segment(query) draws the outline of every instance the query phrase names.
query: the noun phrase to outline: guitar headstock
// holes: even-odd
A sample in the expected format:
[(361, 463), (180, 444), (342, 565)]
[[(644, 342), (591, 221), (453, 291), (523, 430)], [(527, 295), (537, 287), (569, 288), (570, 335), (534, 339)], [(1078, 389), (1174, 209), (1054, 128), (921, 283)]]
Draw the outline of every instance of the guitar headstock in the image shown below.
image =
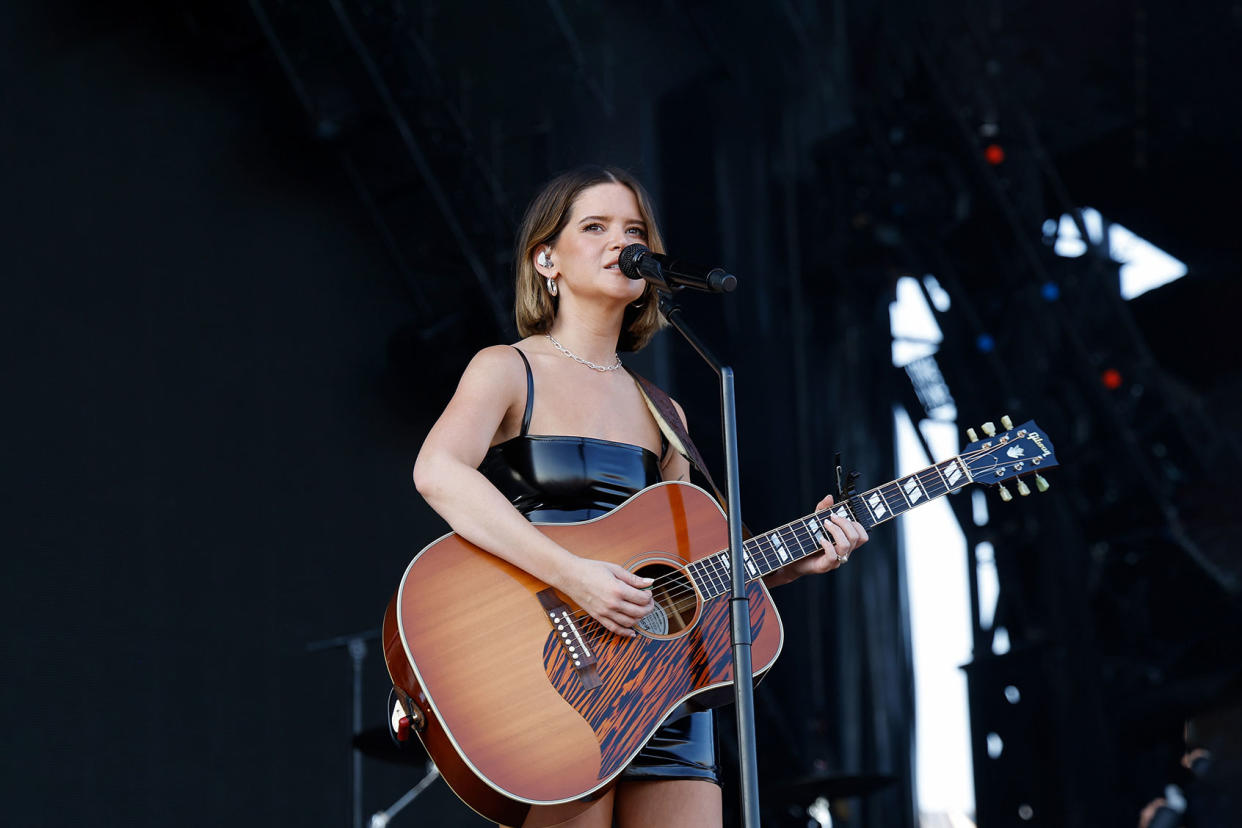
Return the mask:
[(982, 424), (983, 439), (979, 439), (973, 429), (967, 429), (967, 436), (972, 442), (963, 449), (960, 455), (974, 482), (986, 485), (997, 485), (1002, 500), (1009, 501), (1013, 497), (1002, 483), (1014, 478), (1019, 495), (1030, 495), (1030, 490), (1023, 478), (1033, 475), (1036, 488), (1041, 492), (1048, 490), (1048, 483), (1038, 472), (1059, 465), (1051, 441), (1032, 419), (1015, 428), (1006, 415), (1000, 419), (1005, 431), (998, 433), (991, 422)]

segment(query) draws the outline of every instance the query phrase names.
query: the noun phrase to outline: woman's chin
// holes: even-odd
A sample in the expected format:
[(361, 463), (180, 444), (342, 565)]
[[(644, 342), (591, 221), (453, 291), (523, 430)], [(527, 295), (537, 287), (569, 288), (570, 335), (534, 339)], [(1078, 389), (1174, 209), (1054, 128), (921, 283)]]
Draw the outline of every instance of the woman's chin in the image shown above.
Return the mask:
[(646, 281), (639, 279), (637, 280), (626, 277), (622, 274), (621, 279), (624, 280), (618, 283), (619, 295), (625, 298), (627, 303), (636, 301), (642, 296), (646, 286)]
[(619, 280), (612, 279), (600, 286), (603, 294), (611, 298), (623, 301), (628, 304), (638, 300), (643, 294), (646, 282), (639, 280), (632, 280), (627, 277), (621, 276)]
[(591, 302), (597, 301), (612, 302), (627, 305), (639, 300), (644, 292), (646, 284), (644, 280), (632, 280), (622, 274), (616, 277), (610, 273), (608, 275), (595, 281), (583, 292), (580, 285), (578, 293), (579, 297)]

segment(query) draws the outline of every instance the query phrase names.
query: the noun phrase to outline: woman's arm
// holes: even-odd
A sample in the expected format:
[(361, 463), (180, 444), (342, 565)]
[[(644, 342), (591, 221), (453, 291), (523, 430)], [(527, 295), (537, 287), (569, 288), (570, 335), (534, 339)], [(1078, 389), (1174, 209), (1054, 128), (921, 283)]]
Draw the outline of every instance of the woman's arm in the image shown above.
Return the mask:
[(477, 469), (508, 413), (524, 410), (526, 390), (524, 369), (519, 355), (505, 345), (481, 350), (468, 366), (451, 401), (428, 434), (415, 463), (413, 475), (417, 490), (461, 537), (511, 563), (564, 593), (612, 632), (633, 636), (632, 626), (653, 607), (650, 594), (642, 589), (652, 583), (614, 564), (577, 557), (533, 527)]

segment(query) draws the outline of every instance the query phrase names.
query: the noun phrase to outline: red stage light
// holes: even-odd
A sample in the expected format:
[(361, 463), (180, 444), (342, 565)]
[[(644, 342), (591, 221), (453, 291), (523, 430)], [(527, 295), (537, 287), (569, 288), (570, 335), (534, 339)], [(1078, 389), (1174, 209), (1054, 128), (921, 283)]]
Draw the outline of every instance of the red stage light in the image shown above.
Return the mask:
[(996, 166), (1004, 162), (1005, 158), (1005, 153), (1003, 149), (1000, 145), (994, 143), (988, 145), (985, 149), (984, 153), (986, 161), (990, 164)]
[(1101, 380), (1104, 386), (1110, 390), (1116, 390), (1122, 385), (1122, 377), (1119, 371), (1110, 368), (1104, 371), (1101, 376)]

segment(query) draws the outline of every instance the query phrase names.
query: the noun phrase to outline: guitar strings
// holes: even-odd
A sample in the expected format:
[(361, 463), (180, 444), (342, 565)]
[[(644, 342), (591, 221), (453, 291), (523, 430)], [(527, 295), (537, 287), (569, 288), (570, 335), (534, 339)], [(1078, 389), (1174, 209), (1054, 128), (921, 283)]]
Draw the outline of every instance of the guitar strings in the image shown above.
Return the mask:
[[(677, 571), (657, 578), (649, 589), (656, 593), (658, 585), (663, 589), (661, 604), (668, 610), (681, 615), (696, 609), (699, 591), (695, 587), (696, 580), (687, 573)], [(807, 528), (804, 522), (798, 521), (788, 525), (790, 532), (799, 544), (811, 547), (788, 562), (826, 551), (814, 537), (814, 533)], [(606, 630), (602, 623), (584, 610), (578, 610), (571, 614), (576, 620), (593, 627)], [(770, 556), (760, 548), (767, 535), (757, 537), (751, 540), (761, 542), (752, 544), (764, 559)], [(702, 580), (702, 586), (723, 587), (723, 583), (717, 584), (709, 577)], [(726, 589), (706, 595), (709, 600), (732, 590)], [(693, 563), (699, 563), (715, 558), (723, 549), (712, 555), (706, 556)], [(726, 568), (719, 575), (723, 579), (730, 571)], [(824, 513), (816, 513), (821, 520)], [(748, 583), (758, 578), (748, 578)], [(670, 585), (667, 581), (676, 581)], [(773, 567), (772, 571), (780, 567)]]
[[(656, 593), (658, 587), (663, 589), (664, 606), (680, 615), (694, 609), (698, 602), (699, 590), (694, 587), (697, 582), (702, 586), (725, 587), (731, 580), (727, 566), (716, 576), (721, 580), (719, 584), (707, 573), (698, 581), (680, 570), (657, 577), (649, 589)], [(802, 547), (812, 547), (791, 558), (788, 563), (825, 551), (803, 520), (797, 520), (748, 541), (748, 552), (757, 551), (765, 565), (770, 565), (771, 549), (765, 551), (762, 547), (768, 535), (781, 530), (788, 530), (788, 535)], [(590, 618), (595, 625), (605, 629), (600, 622), (584, 610), (576, 610), (571, 616), (586, 623), (585, 619)], [(720, 555), (723, 550), (717, 552), (694, 561), (690, 566), (708, 561)], [(705, 596), (709, 599), (731, 591), (731, 587)], [(822, 522), (832, 510), (814, 514)], [(843, 505), (852, 516), (855, 512), (847, 501)], [(778, 567), (771, 567), (769, 571), (775, 571)], [(756, 578), (747, 578), (748, 582)]]
[[(686, 573), (677, 571), (657, 577), (649, 589), (656, 591), (658, 586), (664, 588), (664, 597), (673, 611), (683, 613), (697, 605), (697, 593), (694, 584), (699, 582), (703, 586), (724, 587), (729, 580), (729, 568), (722, 568), (715, 578), (705, 571), (698, 581)], [(758, 556), (773, 572), (781, 566), (771, 566), (772, 548), (767, 536), (784, 530), (801, 547), (813, 547), (790, 559), (789, 563), (802, 558), (825, 551), (803, 519), (799, 519), (747, 541), (748, 552), (758, 552)], [(720, 555), (723, 550), (699, 559), (690, 565), (706, 563)], [(833, 509), (814, 513), (816, 518), (823, 522), (833, 513)], [(592, 617), (585, 610), (578, 610), (572, 614), (575, 618)], [(844, 501), (841, 505), (854, 517), (854, 510), (849, 501)], [(729, 588), (706, 596), (711, 598), (729, 591)], [(770, 549), (763, 549), (766, 540)], [(718, 578), (722, 583), (715, 583)], [(673, 585), (666, 583), (676, 581)]]
[[(695, 587), (696, 582), (704, 586), (710, 583), (714, 587), (724, 587), (725, 583), (715, 584), (709, 576), (697, 581), (687, 573), (679, 570), (656, 578), (650, 588), (654, 594), (659, 586), (663, 591), (661, 605), (681, 616), (697, 607), (700, 590)], [(801, 545), (813, 546), (812, 550), (798, 555), (797, 560), (824, 551), (812, 533), (800, 520), (786, 524), (794, 538)], [(590, 624), (596, 628), (607, 630), (602, 623), (584, 610), (579, 609), (571, 613), (571, 617), (585, 625)], [(704, 562), (719, 555), (724, 549), (699, 559), (691, 564)], [(708, 600), (727, 593), (731, 589), (723, 589), (705, 596)], [(725, 568), (720, 576), (723, 581), (729, 570)], [(815, 513), (822, 520), (825, 513)], [(757, 550), (761, 543), (752, 543)], [(759, 549), (764, 558), (769, 557)], [(749, 583), (757, 578), (748, 578)], [(758, 537), (751, 540), (757, 542)]]
[[(658, 585), (664, 588), (664, 607), (680, 615), (697, 608), (699, 591), (695, 586), (697, 582), (703, 587), (710, 583), (715, 587), (724, 587), (732, 581), (727, 566), (718, 574), (723, 583), (715, 584), (710, 576), (697, 581), (687, 573), (680, 570), (657, 577), (650, 588), (654, 593)], [(747, 546), (759, 552), (768, 565), (769, 552), (762, 551), (762, 543), (771, 533), (786, 530), (801, 547), (812, 547), (791, 559), (788, 563), (826, 551), (802, 519), (792, 522), (748, 541)], [(597, 632), (601, 630), (611, 633), (602, 623), (584, 610), (579, 609), (570, 615), (583, 625), (583, 631)], [(694, 561), (690, 566), (703, 563), (715, 558), (726, 550), (719, 551)], [(731, 587), (704, 596), (708, 600), (731, 592)], [(832, 509), (815, 513), (816, 518), (822, 521), (832, 513)], [(849, 502), (845, 501), (842, 505), (853, 517), (854, 511)], [(759, 578), (747, 578), (747, 584)], [(781, 567), (772, 567), (771, 572)]]
[[(993, 451), (995, 447), (989, 447), (962, 454), (885, 484), (844, 501), (825, 511), (812, 513), (821, 522), (838, 507), (844, 507), (853, 519), (857, 520), (852, 500), (877, 493), (885, 505), (889, 516), (877, 520), (873, 519), (872, 527), (895, 517), (887, 503), (883, 489), (890, 487), (898, 487), (898, 481), (915, 477), (930, 501), (956, 490), (948, 484), (940, 467), (957, 459), (969, 460)], [(748, 552), (758, 552), (766, 567), (771, 565), (770, 556), (776, 550), (768, 539), (769, 535), (786, 531), (803, 547), (807, 545), (812, 547), (786, 562), (770, 568), (769, 573), (795, 561), (825, 551), (806, 524), (805, 519), (798, 519), (768, 532), (754, 537), (745, 543)], [(657, 577), (649, 588), (655, 593), (658, 585), (664, 589), (665, 606), (680, 615), (697, 607), (700, 589), (696, 589), (696, 580), (687, 573), (679, 570)], [(584, 610), (578, 609), (571, 613), (572, 618), (583, 625), (582, 632), (610, 631), (597, 619)], [(717, 557), (723, 550), (691, 562), (687, 569)], [(922, 476), (932, 471), (936, 473), (932, 478), (933, 485), (929, 486)], [(731, 587), (721, 592), (716, 592), (704, 597), (709, 600), (731, 591)], [(725, 567), (720, 577), (731, 581), (729, 568)], [(702, 586), (712, 582), (713, 578), (705, 577)], [(902, 497), (907, 507), (903, 512), (913, 507)], [(975, 482), (972, 474), (966, 482)], [(764, 551), (764, 541), (768, 541), (768, 549)], [(748, 583), (759, 578), (747, 578)], [(944, 482), (937, 483), (937, 478)]]

